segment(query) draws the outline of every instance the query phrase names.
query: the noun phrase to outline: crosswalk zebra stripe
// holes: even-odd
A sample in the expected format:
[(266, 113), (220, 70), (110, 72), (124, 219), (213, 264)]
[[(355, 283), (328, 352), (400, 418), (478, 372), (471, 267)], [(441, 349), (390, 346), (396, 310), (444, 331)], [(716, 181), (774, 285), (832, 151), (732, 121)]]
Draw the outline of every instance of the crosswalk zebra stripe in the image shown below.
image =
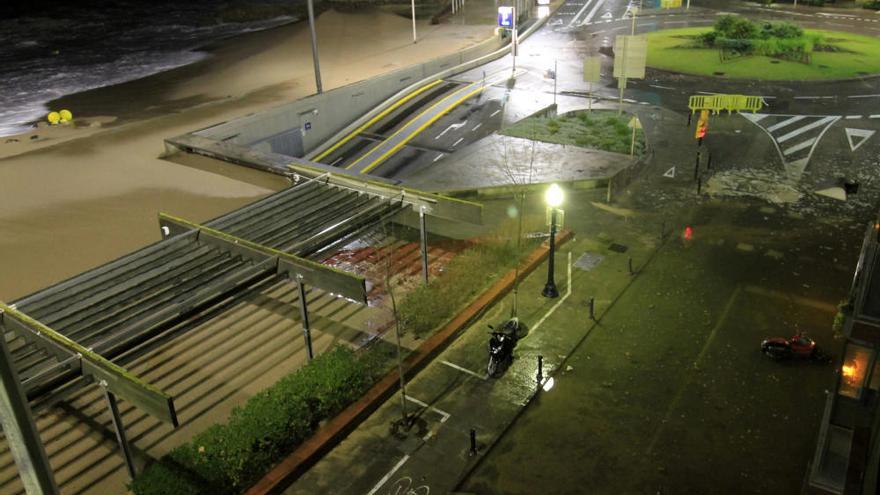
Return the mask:
[(813, 138), (808, 140), (791, 147), (784, 150), (783, 153), (786, 156), (790, 155), (808, 147), (812, 146), (817, 140), (817, 138)]
[(839, 119), (839, 116), (829, 116), (799, 128), (784, 135), (778, 138), (777, 137), (777, 142), (782, 143), (814, 128), (822, 126)]
[(786, 126), (804, 119), (807, 117), (805, 116), (795, 116), (781, 122), (771, 126), (767, 128), (767, 131), (772, 133), (773, 132)]

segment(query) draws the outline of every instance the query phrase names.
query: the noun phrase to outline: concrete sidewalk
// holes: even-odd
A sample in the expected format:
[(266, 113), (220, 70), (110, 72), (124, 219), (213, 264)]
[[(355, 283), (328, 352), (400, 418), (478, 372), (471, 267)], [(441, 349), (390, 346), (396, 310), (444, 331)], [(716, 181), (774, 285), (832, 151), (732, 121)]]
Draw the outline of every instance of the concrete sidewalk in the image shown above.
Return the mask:
[[(288, 494), (323, 493), (377, 494), (451, 492), (516, 419), (527, 404), (536, 399), (538, 355), (543, 356), (544, 378), (566, 371), (565, 358), (598, 324), (589, 320), (587, 301), (594, 296), (598, 318), (637, 277), (629, 274), (627, 260), (631, 255), (637, 270), (648, 261), (659, 245), (659, 229), (653, 237), (639, 232), (641, 222), (628, 222), (591, 204), (600, 194), (595, 191), (574, 193), (567, 201), (567, 217), (575, 230), (597, 234), (571, 241), (557, 255), (556, 281), (562, 295), (557, 299), (545, 299), (539, 295), (546, 279), (546, 264), (525, 279), (520, 287), (519, 314), (529, 331), (519, 342), (513, 362), (498, 379), (485, 377), (487, 325), (500, 323), (510, 313), (512, 294), (490, 309), (432, 363), (407, 385), (407, 413), (416, 415), (414, 425), (408, 432), (396, 426), (401, 417), (401, 394), (395, 394), (354, 432), (287, 489)], [(476, 430), (477, 455), (469, 454), (470, 429)], [(613, 243), (626, 247), (625, 254), (609, 249)], [(545, 381), (546, 388), (552, 393), (552, 382)], [(587, 260), (579, 258), (589, 252)], [(613, 237), (603, 233), (614, 231)]]

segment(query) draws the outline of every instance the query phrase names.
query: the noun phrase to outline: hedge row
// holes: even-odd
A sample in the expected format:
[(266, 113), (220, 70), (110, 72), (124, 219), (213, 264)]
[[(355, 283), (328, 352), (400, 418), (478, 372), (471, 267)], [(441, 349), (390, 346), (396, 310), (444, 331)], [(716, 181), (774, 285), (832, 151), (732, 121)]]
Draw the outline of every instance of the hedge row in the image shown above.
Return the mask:
[(464, 251), (451, 260), (445, 269), (444, 274), (429, 281), (428, 285), (422, 285), (407, 294), (398, 307), (400, 322), (404, 331), (423, 337), (438, 327), (454, 315), (463, 305), (469, 301), (500, 273), (512, 269), (534, 245), (534, 243), (523, 243), (523, 247), (518, 249), (513, 241), (500, 237), (489, 241), (484, 240)]
[(227, 424), (212, 426), (150, 466), (131, 483), (130, 488), (136, 495), (228, 495), (242, 493), (299, 444), (315, 432), (321, 421), (334, 416), (362, 395), (373, 384), (376, 374), (381, 371), (377, 360), (368, 353), (358, 356), (349, 348), (338, 346), (315, 358), (310, 364), (285, 377), (269, 388), (252, 397), (242, 406), (233, 411)]

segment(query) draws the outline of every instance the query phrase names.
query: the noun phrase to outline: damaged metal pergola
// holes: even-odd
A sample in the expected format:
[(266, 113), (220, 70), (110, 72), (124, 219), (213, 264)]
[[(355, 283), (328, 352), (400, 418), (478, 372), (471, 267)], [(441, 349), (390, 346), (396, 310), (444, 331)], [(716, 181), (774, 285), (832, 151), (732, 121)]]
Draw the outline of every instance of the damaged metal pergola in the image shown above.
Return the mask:
[(116, 401), (122, 399), (175, 428), (178, 424), (173, 398), (112, 361), (133, 359), (151, 339), (184, 326), (189, 319), (207, 313), (244, 290), (269, 279), (287, 279), (298, 285), (301, 322), (309, 358), (313, 357), (306, 293), (307, 285), (362, 304), (367, 296), (365, 279), (307, 259), (346, 244), (409, 207), (419, 213), (423, 274), (427, 280), (427, 236), (424, 217), (429, 214), (456, 220), (480, 222), (480, 205), (383, 184), (365, 182), (304, 169), (291, 187), (202, 225), (161, 212), (158, 218), (163, 240), (147, 247), (7, 305), (0, 302), (0, 323), (4, 336), (0, 345), (0, 421), (27, 493), (59, 493), (30, 409), (47, 407), (91, 382), (102, 388), (129, 474), (135, 476), (135, 467)]

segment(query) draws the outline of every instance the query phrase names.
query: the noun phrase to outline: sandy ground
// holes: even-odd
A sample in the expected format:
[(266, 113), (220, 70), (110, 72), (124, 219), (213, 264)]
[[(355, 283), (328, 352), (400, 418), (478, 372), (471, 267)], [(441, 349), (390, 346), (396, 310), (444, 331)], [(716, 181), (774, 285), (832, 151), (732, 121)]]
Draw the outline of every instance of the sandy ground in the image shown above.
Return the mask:
[[(285, 186), (283, 179), (205, 159), (186, 157), (162, 161), (163, 139), (308, 95), (315, 90), (307, 26), (301, 23), (238, 37), (209, 48), (213, 56), (205, 61), (128, 83), (65, 97), (51, 105), (71, 109), (82, 125), (45, 129), (0, 140), (0, 226), (5, 234), (0, 241), (0, 299), (11, 300), (105, 262), (158, 239), (157, 211), (167, 211), (201, 222)], [(324, 88), (329, 89), (467, 47), (492, 35), (491, 24), (419, 24), (419, 44), (412, 43), (410, 22), (405, 18), (373, 11), (346, 13), (327, 11), (318, 18), (318, 33)]]

